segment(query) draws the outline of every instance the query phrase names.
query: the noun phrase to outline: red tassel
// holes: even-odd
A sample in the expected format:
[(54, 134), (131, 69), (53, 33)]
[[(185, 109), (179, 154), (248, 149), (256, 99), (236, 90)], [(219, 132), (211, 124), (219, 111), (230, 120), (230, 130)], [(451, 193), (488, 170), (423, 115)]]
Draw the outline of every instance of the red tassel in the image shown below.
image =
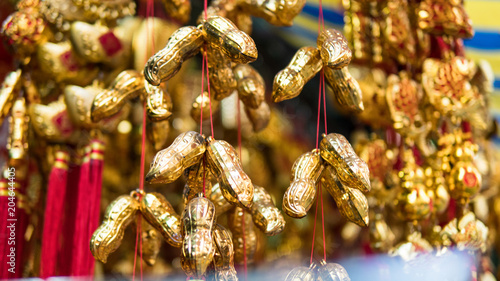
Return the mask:
[(99, 223), (100, 203), (102, 179), (103, 159), (103, 152), (104, 146), (102, 142), (98, 140), (93, 140), (85, 149), (85, 154), (82, 166), (81, 166), (76, 207), (75, 222), (75, 227), (73, 239), (73, 247), (74, 247), (71, 276), (90, 276), (93, 272), (95, 262), (89, 248), (89, 242), (93, 233), (97, 228)]
[(68, 167), (69, 153), (63, 150), (61, 150), (56, 152), (54, 165), (49, 176), (47, 193), (46, 206), (44, 216), (44, 224), (42, 240), (40, 277), (45, 278), (56, 275), (56, 260), (58, 253), (63, 221), (64, 207), (68, 174)]

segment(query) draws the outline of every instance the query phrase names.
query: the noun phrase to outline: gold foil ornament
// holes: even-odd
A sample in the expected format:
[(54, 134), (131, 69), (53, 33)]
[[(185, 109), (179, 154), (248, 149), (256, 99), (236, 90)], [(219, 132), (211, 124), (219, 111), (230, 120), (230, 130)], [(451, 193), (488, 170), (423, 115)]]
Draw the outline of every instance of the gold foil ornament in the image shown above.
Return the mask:
[(224, 198), (220, 183), (216, 183), (206, 190), (206, 195), (209, 200), (214, 204), (215, 208), (216, 215), (218, 216), (232, 209), (234, 206)]
[(171, 205), (162, 194), (154, 192), (150, 193), (143, 194), (140, 204), (140, 210), (145, 220), (160, 232), (166, 242), (175, 247), (180, 247), (182, 242), (181, 225), (180, 217), (176, 213)]
[(268, 0), (264, 1), (260, 0), (237, 0), (238, 4), (246, 11), (252, 15), (257, 17), (261, 17), (270, 23), (277, 26), (290, 26), (293, 24), (293, 20), (302, 10), (305, 4), (305, 0), (288, 1), (282, 0)]
[(170, 124), (169, 120), (158, 121), (154, 122), (150, 120), (146, 120), (146, 128), (147, 134), (146, 136), (151, 143), (155, 151), (158, 151), (164, 148), (169, 136), (170, 128)]
[(16, 55), (18, 55), (22, 58), (27, 57), (33, 53), (38, 45), (47, 39), (48, 32), (46, 31), (47, 24), (44, 19), (35, 12), (28, 9), (26, 10), (20, 10), (10, 15), (3, 21), (1, 33), (6, 40), (5, 40), (10, 46), (16, 50)]
[(203, 193), (204, 185), (206, 190), (211, 191), (213, 177), (211, 173), (204, 160), (203, 160), (198, 163), (186, 169), (185, 173), (186, 181), (186, 185), (184, 189), (184, 193), (183, 197), (185, 206), (192, 199), (198, 196), (199, 193)]
[[(212, 112), (212, 114), (218, 111), (220, 106), (219, 101), (212, 99), (210, 102), (209, 96), (207, 91), (204, 91), (201, 95), (197, 96), (194, 101), (190, 112), (192, 118), (197, 122), (199, 122), (203, 109), (203, 119), (209, 119), (210, 117), (210, 109)], [(211, 107), (210, 105), (211, 102)]]
[(476, 147), (471, 141), (465, 141), (456, 148), (453, 155), (455, 159), (453, 166), (448, 177), (447, 178), (449, 191), (452, 198), (460, 200), (467, 200), (474, 196), (481, 188), (482, 177), (479, 171), (473, 162), (474, 152)]
[(211, 44), (212, 46), (221, 50), (223, 54), (224, 54), (234, 62), (240, 64), (244, 64), (252, 62), (256, 60), (258, 55), (257, 49), (255, 43), (251, 37), (237, 28), (235, 24), (226, 18), (218, 16), (212, 16), (203, 21), (202, 26), (203, 35), (207, 43)]
[(161, 247), (162, 241), (162, 235), (150, 224), (144, 219), (142, 219), (141, 224), (142, 254), (142, 258), (145, 263), (150, 266), (154, 266), (156, 262)]
[(324, 165), (321, 181), (326, 190), (327, 190), (334, 199), (341, 214), (344, 217), (350, 221), (362, 227), (366, 227), (369, 223), (368, 204), (367, 199), (361, 191), (357, 189), (351, 188), (340, 183), (337, 178), (335, 169), (329, 165)]
[(22, 71), (20, 70), (10, 72), (7, 74), (0, 88), (0, 123), (4, 124), (3, 123), (4, 118), (8, 115), (16, 97), (17, 96), (20, 85)]
[(316, 186), (323, 170), (321, 157), (319, 151), (313, 150), (312, 152), (308, 152), (300, 156), (295, 162), (292, 168), (291, 183), (283, 197), (283, 210), (288, 215), (295, 218), (301, 218), (306, 216), (308, 211), (311, 207), (316, 197)]
[(207, 140), (207, 164), (213, 174), (218, 176), (220, 183), (220, 187), (225, 198), (233, 205), (242, 207), (246, 209), (250, 209), (253, 202), (254, 187), (248, 175), (243, 171), (241, 162), (234, 148), (230, 144), (223, 140), (214, 140), (211, 136)]
[(134, 70), (125, 70), (116, 77), (108, 88), (96, 95), (93, 102), (91, 110), (91, 118), (93, 122), (97, 122), (105, 118), (111, 117), (119, 112), (123, 107), (127, 101), (136, 97), (144, 92), (144, 78), (140, 73)]
[(198, 197), (192, 199), (187, 205), (182, 215), (182, 227), (183, 239), (181, 257), (181, 265), (186, 275), (197, 278), (201, 278), (205, 273), (208, 266), (211, 263), (215, 253), (215, 247), (212, 232), (214, 226), (215, 214), (215, 208), (208, 198)]
[(191, 2), (187, 0), (173, 0), (175, 1), (167, 0), (162, 0), (162, 3), (165, 10), (168, 16), (183, 24), (184, 23), (188, 22), (190, 17), (191, 11)]
[(213, 236), (215, 248), (214, 260), (215, 272), (215, 279), (222, 281), (237, 281), (238, 279), (234, 265), (234, 254), (233, 243), (231, 237), (231, 233), (220, 224), (215, 224), (213, 231)]
[(339, 181), (345, 186), (358, 189), (364, 192), (369, 192), (371, 187), (370, 182), (370, 172), (367, 165), (363, 160), (359, 158), (350, 144), (344, 136), (334, 133), (332, 133), (324, 136), (320, 144), (321, 157), (327, 162), (335, 168)]
[(103, 222), (93, 234), (90, 243), (90, 250), (95, 258), (104, 263), (107, 261), (107, 257), (119, 247), (123, 238), (124, 232), (126, 228), (135, 218), (135, 216), (139, 208), (139, 204), (136, 199), (128, 195), (123, 195), (114, 200), (106, 209)]
[(305, 84), (317, 74), (322, 68), (322, 60), (318, 49), (313, 47), (304, 47), (298, 50), (287, 67), (276, 74), (274, 79), (272, 96), (274, 102), (278, 102), (294, 98), (300, 94)]
[(186, 26), (180, 28), (173, 33), (169, 39), (167, 45), (148, 60), (144, 69), (144, 75), (146, 80), (151, 84), (157, 86), (163, 81), (166, 81), (173, 77), (180, 69), (183, 62), (197, 54), (204, 42), (201, 30), (191, 26)]
[(451, 239), (456, 245), (459, 250), (473, 250), (471, 251), (480, 250), (483, 252), (486, 250), (486, 245), (488, 238), (488, 228), (479, 220), (475, 216), (473, 212), (467, 212), (463, 217), (459, 219), (457, 224), (457, 217), (451, 221), (445, 226), (441, 232), (441, 236), (442, 236), (446, 239)]
[(234, 74), (233, 73), (231, 60), (223, 54), (221, 50), (216, 47), (212, 45), (207, 45), (207, 51), (208, 69), (210, 86), (212, 91), (211, 94), (215, 100), (219, 101), (227, 97), (232, 94), (237, 85)]
[(235, 254), (235, 262), (239, 264), (243, 264), (245, 259), (244, 250), (244, 244), (246, 252), (247, 263), (253, 263), (255, 253), (257, 249), (257, 234), (254, 228), (251, 214), (243, 209), (239, 207), (235, 207), (229, 215), (228, 220), (228, 224), (231, 231), (233, 235), (233, 242)]
[(28, 129), (29, 117), (27, 113), (26, 103), (24, 98), (18, 98), (14, 103), (12, 107), (11, 116), (9, 119), (9, 136), (7, 142), (7, 147), (9, 156), (8, 159), (9, 166), (18, 166), (25, 161), (28, 155)]
[(347, 67), (344, 67), (340, 69), (333, 69), (325, 66), (324, 70), (324, 74), (327, 82), (330, 86), (332, 88), (334, 97), (340, 106), (348, 110), (356, 112), (360, 112), (364, 110), (364, 107), (361, 89), (356, 79), (352, 77)]
[(279, 209), (275, 206), (269, 193), (262, 187), (258, 186), (254, 186), (254, 193), (253, 204), (251, 210), (252, 218), (255, 225), (265, 234), (269, 236), (273, 236), (278, 234), (282, 232), (285, 226), (285, 221)]
[(260, 74), (252, 67), (249, 65), (238, 65), (233, 69), (234, 73), (234, 76), (237, 82), (237, 87), (238, 95), (241, 100), (247, 108), (257, 109), (265, 99), (265, 85), (264, 80)]
[(383, 214), (379, 213), (375, 213), (370, 223), (369, 229), (370, 239), (370, 244), (371, 248), (378, 252), (384, 253), (389, 251), (393, 247), (395, 240), (395, 236), (391, 229), (385, 220)]
[(437, 1), (425, 0), (420, 2), (420, 6), (416, 12), (418, 16), (417, 22), (419, 27), (426, 32), (439, 36), (449, 35), (454, 37), (465, 38), (469, 38), (473, 37), (474, 33), (472, 26), (472, 22), (468, 16), (463, 5), (462, 1)]
[(266, 101), (263, 101), (257, 109), (254, 109), (245, 105), (245, 111), (246, 115), (250, 121), (251, 124), (254, 132), (259, 132), (266, 128), (268, 125), (270, 121), (271, 115), (271, 109), (269, 105)]
[(203, 156), (206, 150), (205, 143), (205, 138), (197, 132), (189, 131), (178, 136), (169, 147), (158, 152), (154, 158), (149, 171), (145, 178), (148, 183), (169, 183), (174, 181), (180, 177), (185, 169), (199, 162)]
[(29, 113), (32, 126), (37, 135), (49, 141), (56, 142), (74, 142), (78, 140), (79, 133), (73, 125), (69, 116), (68, 115), (66, 105), (61, 97), (60, 99), (47, 105), (37, 104), (31, 104), (29, 107)]
[(172, 108), (173, 106), (171, 98), (169, 94), (163, 86), (154, 86), (150, 84), (144, 79), (145, 90), (147, 97), (146, 101), (147, 113), (148, 117), (153, 121), (162, 121), (166, 120), (170, 118), (172, 114)]
[(335, 29), (323, 29), (317, 39), (317, 46), (319, 50), (324, 66), (329, 67), (335, 69), (339, 69), (344, 67), (348, 65), (352, 57), (352, 53), (348, 46), (347, 40), (345, 38), (342, 33)]

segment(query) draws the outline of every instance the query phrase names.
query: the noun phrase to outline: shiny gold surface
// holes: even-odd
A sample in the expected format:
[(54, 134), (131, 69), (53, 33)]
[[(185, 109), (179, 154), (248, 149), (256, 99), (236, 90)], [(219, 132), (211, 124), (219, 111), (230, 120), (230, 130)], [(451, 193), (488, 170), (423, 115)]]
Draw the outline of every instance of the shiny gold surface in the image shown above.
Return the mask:
[(152, 122), (151, 120), (147, 120), (146, 127), (146, 131), (147, 135), (146, 136), (151, 143), (154, 151), (158, 151), (164, 148), (168, 139), (171, 125), (169, 120), (167, 120)]
[(168, 16), (183, 24), (189, 21), (190, 16), (191, 12), (191, 2), (188, 0), (163, 0), (161, 1), (166, 12)]
[(324, 136), (320, 144), (320, 151), (323, 159), (335, 168), (338, 178), (343, 185), (358, 189), (364, 192), (369, 192), (371, 187), (370, 182), (370, 172), (366, 163), (358, 157), (350, 144), (344, 136), (334, 133)]
[(208, 266), (211, 263), (215, 253), (215, 247), (212, 232), (214, 226), (215, 214), (215, 208), (208, 198), (198, 197), (192, 199), (187, 205), (182, 215), (182, 229), (183, 237), (181, 257), (181, 265), (186, 275), (198, 278), (202, 277), (205, 273)]
[(203, 188), (205, 185), (205, 191), (210, 191), (212, 186), (212, 181), (214, 180), (214, 176), (211, 173), (204, 160), (186, 169), (185, 173), (186, 179), (186, 186), (184, 189), (185, 194), (183, 196), (185, 206), (192, 199), (198, 196), (199, 193), (203, 193)]
[(331, 165), (326, 164), (322, 174), (321, 183), (334, 199), (341, 214), (350, 221), (362, 227), (365, 227), (369, 225), (368, 203), (367, 199), (361, 191), (342, 184), (337, 178), (335, 169)]
[(172, 114), (172, 108), (173, 106), (171, 98), (169, 94), (163, 86), (154, 86), (150, 84), (145, 80), (144, 81), (145, 91), (147, 96), (146, 103), (147, 110), (147, 114), (150, 119), (154, 121), (161, 121), (166, 120), (170, 118)]
[(194, 101), (193, 102), (192, 107), (190, 113), (192, 118), (197, 122), (199, 122), (203, 109), (203, 120), (211, 118), (210, 117), (210, 110), (211, 110), (213, 114), (219, 111), (220, 104), (219, 101), (213, 99), (213, 97), (212, 96), (211, 105), (211, 109), (210, 106), (210, 101), (209, 96), (207, 91), (204, 91), (203, 93), (196, 97)]
[(151, 84), (157, 86), (163, 81), (167, 81), (179, 71), (184, 61), (192, 57), (198, 53), (204, 41), (203, 40), (202, 31), (193, 26), (186, 26), (180, 28), (173, 33), (169, 39), (167, 45), (149, 59), (144, 69), (144, 75), (146, 80)]
[(260, 74), (253, 67), (249, 65), (238, 65), (233, 69), (235, 80), (236, 78), (238, 95), (240, 99), (245, 105), (245, 106), (253, 109), (257, 109), (265, 99), (265, 84), (264, 80)]
[(175, 247), (180, 247), (182, 242), (181, 227), (181, 223), (179, 215), (178, 216), (171, 205), (162, 194), (154, 192), (144, 194), (140, 203), (140, 209), (143, 216), (154, 228), (160, 232), (166, 242)]
[(174, 181), (181, 176), (183, 171), (187, 168), (199, 162), (206, 150), (204, 136), (196, 132), (192, 131), (180, 134), (169, 147), (158, 152), (155, 156), (151, 165), (150, 170), (144, 179), (150, 183), (169, 183)]
[(77, 140), (79, 133), (73, 125), (67, 112), (66, 105), (61, 97), (60, 99), (47, 105), (37, 104), (33, 104), (29, 106), (29, 113), (32, 126), (37, 135), (47, 140), (55, 142), (73, 142)]
[(22, 71), (20, 69), (16, 71), (9, 72), (6, 76), (0, 87), (0, 123), (3, 123), (4, 118), (8, 115), (12, 106), (17, 95), (17, 91), (19, 90), (21, 78)]
[(9, 136), (7, 140), (7, 146), (9, 161), (8, 159), (9, 166), (17, 166), (24, 162), (28, 155), (28, 131), (29, 117), (27, 114), (26, 102), (24, 98), (18, 98), (14, 103), (12, 107), (11, 115), (9, 118)]
[(98, 94), (94, 98), (91, 110), (91, 117), (92, 121), (96, 122), (112, 116), (116, 114), (121, 110), (128, 100), (132, 99), (144, 92), (144, 78), (140, 73), (134, 70), (127, 70), (120, 73), (113, 81), (109, 87)]
[(451, 197), (458, 200), (471, 198), (478, 193), (482, 185), (482, 176), (480, 173), (473, 160), (476, 147), (477, 146), (470, 141), (466, 141), (457, 146), (453, 152), (454, 160), (453, 166), (447, 179), (448, 187)]
[(298, 50), (287, 67), (276, 74), (274, 79), (272, 96), (274, 102), (278, 102), (294, 98), (300, 94), (305, 84), (317, 74), (322, 69), (322, 62), (319, 50), (313, 47), (304, 47)]
[(106, 263), (107, 257), (119, 247), (123, 238), (124, 232), (126, 228), (135, 218), (135, 214), (139, 208), (139, 204), (135, 199), (128, 195), (123, 195), (114, 200), (106, 209), (103, 222), (93, 234), (90, 243), (90, 250), (95, 258), (101, 262)]
[(231, 233), (220, 224), (215, 224), (213, 231), (213, 236), (215, 247), (214, 263), (215, 269), (215, 279), (218, 281), (237, 281), (238, 279), (234, 265), (234, 254), (233, 243), (231, 237)]
[(319, 49), (320, 53), (324, 66), (329, 67), (335, 69), (341, 69), (349, 64), (352, 56), (352, 53), (348, 46), (347, 40), (342, 34), (341, 32), (335, 29), (323, 29), (317, 39), (317, 48)]
[(360, 112), (364, 110), (364, 107), (361, 89), (356, 79), (352, 77), (347, 67), (344, 67), (340, 69), (334, 69), (327, 67), (324, 68), (324, 73), (326, 81), (329, 84), (333, 91), (334, 96), (338, 103), (344, 108), (348, 110), (356, 112)]
[(245, 105), (245, 107), (244, 107), (246, 115), (250, 121), (254, 132), (259, 132), (265, 129), (268, 125), (270, 121), (271, 115), (271, 110), (269, 104), (265, 101), (263, 101), (257, 109), (254, 109)]
[(450, 35), (454, 37), (467, 38), (471, 38), (474, 34), (472, 26), (472, 22), (468, 16), (462, 3), (462, 1), (439, 1), (425, 0), (420, 2), (420, 6), (416, 12), (418, 16), (418, 26), (426, 32), (439, 36)]
[(456, 245), (459, 250), (473, 250), (471, 251), (479, 250), (483, 252), (487, 249), (486, 248), (488, 237), (488, 228), (479, 220), (475, 216), (473, 212), (468, 212), (457, 222), (456, 218), (451, 221), (445, 226), (441, 232), (441, 235), (446, 239), (451, 239)]
[(237, 84), (235, 77), (233, 73), (231, 60), (223, 54), (221, 50), (216, 47), (212, 45), (207, 45), (207, 56), (209, 72), (209, 79), (211, 90), (211, 95), (215, 100), (219, 101), (231, 95), (236, 88)]
[(238, 5), (240, 5), (244, 10), (249, 12), (253, 16), (260, 17), (264, 19), (270, 23), (274, 25), (281, 26), (290, 26), (293, 24), (293, 20), (302, 10), (305, 4), (306, 0), (295, 0), (291, 1), (279, 0), (238, 0)]
[(258, 186), (254, 186), (254, 193), (253, 204), (251, 210), (252, 218), (255, 225), (265, 234), (269, 236), (273, 236), (281, 233), (284, 229), (286, 223), (279, 209), (275, 206), (269, 193), (262, 187)]
[(316, 185), (322, 173), (323, 169), (321, 157), (319, 152), (314, 150), (314, 151), (303, 154), (296, 160), (292, 168), (291, 183), (283, 197), (283, 210), (288, 215), (295, 218), (301, 218), (306, 216), (313, 203), (316, 196)]
[(206, 197), (214, 204), (215, 208), (216, 216), (218, 216), (232, 209), (234, 206), (224, 198), (220, 183), (215, 183), (217, 184), (213, 184), (210, 188), (206, 189)]
[[(250, 213), (239, 207), (235, 207), (231, 212), (228, 217), (228, 224), (233, 236), (232, 238), (234, 247), (235, 255), (234, 259), (237, 264), (244, 264), (244, 250), (243, 248), (246, 244), (246, 251), (247, 263), (253, 263), (255, 253), (257, 249), (257, 235), (252, 221), (252, 217)], [(245, 237), (245, 243), (243, 243), (243, 237)], [(243, 229), (243, 223), (245, 224)]]
[(159, 231), (158, 231), (150, 224), (143, 218), (141, 221), (141, 228), (142, 250), (142, 258), (145, 263), (150, 266), (155, 265), (162, 243), (162, 236)]
[(373, 219), (371, 220), (369, 228), (370, 240), (370, 244), (371, 248), (378, 252), (384, 253), (389, 251), (393, 247), (395, 240), (395, 236), (391, 229), (385, 220), (383, 214), (378, 213), (374, 215)]
[(207, 140), (207, 164), (213, 174), (219, 178), (220, 182), (220, 187), (226, 200), (236, 206), (239, 206), (247, 209), (251, 208), (253, 201), (254, 187), (248, 175), (243, 171), (241, 162), (234, 148), (230, 144), (223, 140), (215, 140), (210, 137)]
[(255, 43), (251, 37), (237, 28), (235, 24), (226, 18), (218, 16), (212, 16), (203, 21), (202, 26), (203, 35), (206, 41), (214, 47), (219, 49), (232, 61), (239, 64), (244, 64), (255, 61), (258, 55), (257, 49)]

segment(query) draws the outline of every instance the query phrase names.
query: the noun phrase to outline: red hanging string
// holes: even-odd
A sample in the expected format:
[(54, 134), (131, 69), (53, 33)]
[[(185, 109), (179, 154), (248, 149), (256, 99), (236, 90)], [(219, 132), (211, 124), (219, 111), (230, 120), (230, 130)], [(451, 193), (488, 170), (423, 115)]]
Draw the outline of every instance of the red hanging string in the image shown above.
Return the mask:
[(326, 262), (326, 246), (325, 231), (324, 214), (323, 202), (322, 187), (320, 183), (319, 188), (319, 195), (321, 199), (321, 209), (322, 223), (323, 245), (324, 259)]
[(322, 83), (321, 82), (322, 80), (320, 79), (320, 83), (318, 101), (318, 107), (317, 112), (318, 110), (317, 118), (316, 143), (316, 149), (320, 148), (319, 147), (319, 131), (320, 125), (321, 107), (321, 100), (322, 96), (321, 91), (321, 87)]

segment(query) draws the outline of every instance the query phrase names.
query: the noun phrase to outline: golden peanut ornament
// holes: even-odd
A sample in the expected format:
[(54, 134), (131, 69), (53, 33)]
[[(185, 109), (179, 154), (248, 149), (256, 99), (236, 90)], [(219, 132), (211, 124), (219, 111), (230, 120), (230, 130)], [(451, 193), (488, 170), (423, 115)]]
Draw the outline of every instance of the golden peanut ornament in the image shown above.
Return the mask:
[(312, 152), (308, 152), (300, 156), (295, 162), (292, 168), (291, 184), (286, 191), (283, 197), (283, 210), (288, 215), (295, 218), (301, 218), (306, 216), (308, 211), (311, 207), (316, 197), (316, 185), (320, 178), (323, 169), (321, 157), (319, 151), (313, 150)]
[(186, 275), (198, 278), (202, 277), (205, 273), (208, 266), (211, 263), (215, 253), (215, 247), (212, 236), (215, 217), (215, 208), (208, 198), (198, 197), (190, 200), (182, 214), (182, 229), (183, 237), (181, 257), (181, 265)]
[(238, 95), (241, 100), (245, 105), (245, 106), (253, 109), (257, 109), (265, 99), (265, 85), (264, 80), (260, 74), (252, 67), (249, 65), (238, 65), (233, 69), (235, 78), (237, 83), (237, 87)]
[[(235, 262), (239, 264), (243, 264), (245, 260), (245, 251), (247, 263), (252, 263), (254, 258), (255, 253), (257, 248), (257, 234), (254, 227), (251, 214), (243, 209), (239, 207), (235, 207), (231, 212), (228, 217), (228, 224), (233, 236), (232, 238), (234, 247), (235, 255)], [(243, 223), (245, 224), (243, 228)]]
[(146, 220), (142, 219), (141, 222), (141, 228), (142, 250), (142, 258), (147, 265), (152, 266), (155, 264), (162, 244), (162, 235), (150, 224)]
[(198, 163), (205, 153), (205, 139), (201, 134), (191, 131), (179, 135), (169, 147), (160, 151), (156, 154), (149, 171), (145, 178), (149, 183), (169, 183), (174, 181), (180, 177), (185, 169)]
[(154, 228), (160, 232), (166, 242), (175, 247), (180, 247), (182, 242), (180, 217), (178, 216), (173, 208), (161, 193), (151, 192), (153, 193), (147, 193), (143, 195), (140, 204), (140, 210), (145, 220), (149, 222)]
[(136, 213), (139, 209), (139, 202), (131, 196), (127, 195), (123, 195), (114, 200), (106, 209), (103, 222), (92, 236), (90, 243), (90, 250), (95, 258), (104, 263), (107, 261), (107, 257), (119, 247), (123, 238), (124, 232), (127, 227), (135, 218)]
[(253, 200), (254, 202), (251, 209), (252, 218), (255, 225), (265, 234), (271, 236), (276, 235), (282, 232), (285, 226), (285, 221), (279, 209), (275, 206), (269, 193), (262, 187), (254, 186), (254, 196)]
[(319, 35), (317, 39), (317, 44), (323, 63), (325, 67), (329, 67), (335, 69), (339, 69), (347, 66), (350, 62), (352, 55), (351, 50), (349, 49), (347, 41), (343, 35), (338, 30), (334, 29), (324, 29)]
[(234, 254), (233, 243), (231, 237), (231, 233), (220, 224), (215, 224), (213, 231), (213, 236), (215, 247), (214, 261), (215, 271), (216, 269), (215, 278), (216, 280), (233, 281), (237, 281), (238, 279), (234, 265)]

